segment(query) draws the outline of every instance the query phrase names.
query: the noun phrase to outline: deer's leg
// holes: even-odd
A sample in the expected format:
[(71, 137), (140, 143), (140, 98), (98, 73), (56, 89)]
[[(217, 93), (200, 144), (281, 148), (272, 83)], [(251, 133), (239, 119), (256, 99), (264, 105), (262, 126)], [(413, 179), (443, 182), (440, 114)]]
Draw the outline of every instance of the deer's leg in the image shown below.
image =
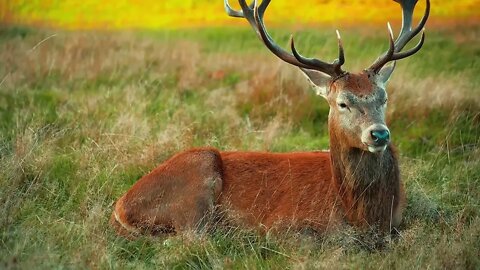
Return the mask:
[(112, 222), (118, 233), (123, 235), (133, 233), (173, 233), (184, 230), (195, 229), (201, 229), (208, 221), (222, 189), (222, 163), (220, 155), (216, 149), (193, 149), (176, 155), (139, 180), (117, 201), (112, 218)]

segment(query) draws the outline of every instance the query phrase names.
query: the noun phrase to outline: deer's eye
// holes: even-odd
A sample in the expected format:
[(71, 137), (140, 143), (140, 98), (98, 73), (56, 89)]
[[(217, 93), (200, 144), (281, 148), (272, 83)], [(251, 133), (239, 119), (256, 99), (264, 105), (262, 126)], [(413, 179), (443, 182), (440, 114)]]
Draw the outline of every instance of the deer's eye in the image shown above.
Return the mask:
[(342, 102), (337, 104), (339, 105), (338, 106), (342, 109), (348, 109), (349, 111), (349, 107), (346, 103)]

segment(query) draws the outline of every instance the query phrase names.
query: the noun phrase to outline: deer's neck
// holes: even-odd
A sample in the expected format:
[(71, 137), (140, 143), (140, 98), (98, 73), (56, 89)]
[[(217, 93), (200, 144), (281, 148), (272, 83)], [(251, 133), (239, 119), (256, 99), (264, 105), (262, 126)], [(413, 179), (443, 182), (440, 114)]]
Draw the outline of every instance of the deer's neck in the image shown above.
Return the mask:
[(376, 154), (361, 150), (357, 148), (350, 148), (343, 145), (331, 131), (330, 137), (331, 155), (333, 178), (343, 205), (343, 211), (347, 219), (351, 224), (358, 225), (371, 226), (376, 225), (382, 228), (388, 228), (391, 218), (393, 209), (396, 208), (399, 202), (400, 184), (398, 164), (395, 152), (390, 145), (384, 152)]

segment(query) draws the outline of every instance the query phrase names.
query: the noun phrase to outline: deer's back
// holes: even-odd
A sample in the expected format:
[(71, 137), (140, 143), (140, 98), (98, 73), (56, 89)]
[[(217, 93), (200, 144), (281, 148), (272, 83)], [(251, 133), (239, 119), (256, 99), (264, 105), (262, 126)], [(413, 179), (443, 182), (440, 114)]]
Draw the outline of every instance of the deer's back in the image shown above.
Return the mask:
[(254, 152), (221, 152), (223, 166), (222, 191), (219, 202), (224, 209), (228, 209), (229, 215), (242, 222), (253, 226), (261, 224), (267, 229), (276, 226), (285, 226), (312, 227), (323, 230), (329, 225), (333, 225), (339, 221), (336, 207), (337, 199), (335, 187), (333, 183), (329, 152), (270, 153)]

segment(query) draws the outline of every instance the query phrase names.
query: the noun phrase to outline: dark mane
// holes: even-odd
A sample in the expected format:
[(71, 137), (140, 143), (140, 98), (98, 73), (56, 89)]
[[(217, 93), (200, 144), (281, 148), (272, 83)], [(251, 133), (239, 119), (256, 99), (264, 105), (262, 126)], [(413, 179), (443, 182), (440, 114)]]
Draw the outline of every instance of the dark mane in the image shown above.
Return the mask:
[(357, 225), (366, 225), (371, 226), (376, 225), (383, 229), (387, 229), (390, 224), (394, 210), (400, 204), (401, 196), (400, 175), (395, 151), (392, 146), (388, 146), (384, 152), (375, 154), (355, 148), (344, 149), (340, 150), (339, 146), (335, 144), (331, 146), (331, 157), (333, 177), (338, 191), (339, 196), (342, 200), (345, 216), (350, 223)]

